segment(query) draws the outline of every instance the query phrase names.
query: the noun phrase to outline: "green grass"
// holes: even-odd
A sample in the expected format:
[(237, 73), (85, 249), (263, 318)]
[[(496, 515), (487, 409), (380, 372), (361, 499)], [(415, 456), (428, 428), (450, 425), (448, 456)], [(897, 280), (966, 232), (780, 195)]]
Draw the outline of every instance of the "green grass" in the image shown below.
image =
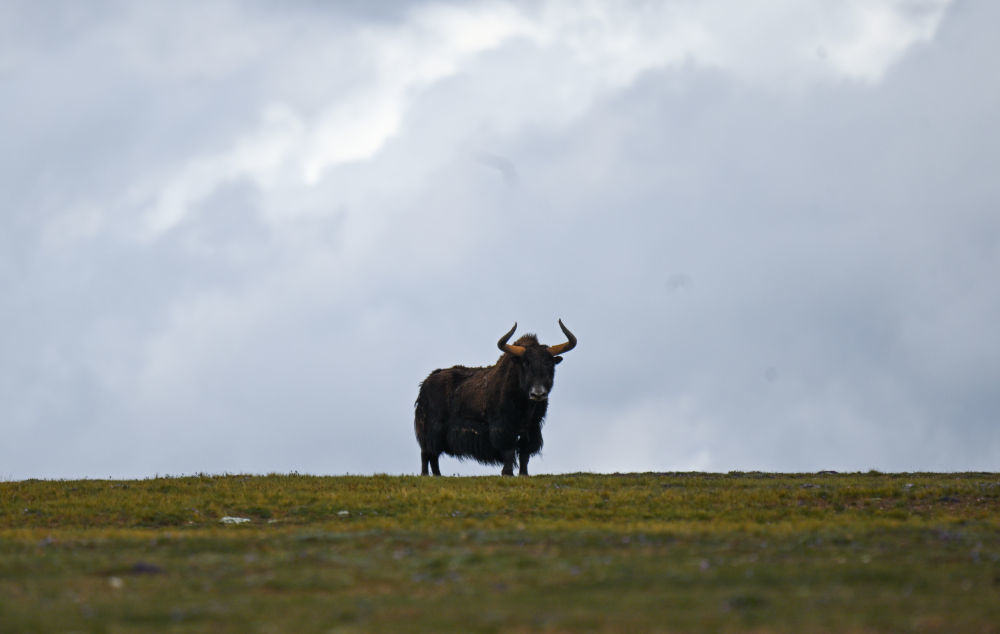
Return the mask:
[[(316, 477), (291, 475), (160, 478), (138, 481), (29, 481), (0, 483), (0, 632), (359, 632), (462, 631), (485, 632), (690, 632), (694, 631), (815, 632), (1000, 632), (1000, 474), (655, 474), (535, 476), (531, 478)], [(223, 515), (250, 518), (249, 524), (221, 525)]]

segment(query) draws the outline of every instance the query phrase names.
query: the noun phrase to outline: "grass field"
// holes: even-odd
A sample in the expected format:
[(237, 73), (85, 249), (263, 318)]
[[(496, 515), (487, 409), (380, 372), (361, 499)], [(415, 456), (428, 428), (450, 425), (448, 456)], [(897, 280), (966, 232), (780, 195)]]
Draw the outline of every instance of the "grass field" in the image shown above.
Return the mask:
[[(25, 481), (0, 483), (0, 632), (368, 632), (462, 631), (485, 632), (732, 632), (1000, 632), (1000, 474), (871, 474), (577, 474), (520, 478), (318, 477), (291, 475), (159, 478), (137, 481)], [(236, 524), (221, 523), (223, 516), (251, 520)]]

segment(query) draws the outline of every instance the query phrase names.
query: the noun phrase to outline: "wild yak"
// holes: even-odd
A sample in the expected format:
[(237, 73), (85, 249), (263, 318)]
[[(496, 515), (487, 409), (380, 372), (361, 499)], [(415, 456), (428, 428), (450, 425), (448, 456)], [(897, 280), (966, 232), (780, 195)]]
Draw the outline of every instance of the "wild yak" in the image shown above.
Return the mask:
[(535, 334), (524, 334), (513, 344), (507, 343), (517, 327), (517, 323), (496, 343), (503, 354), (493, 366), (473, 368), (462, 366), (434, 370), (421, 384), (415, 407), (415, 433), (421, 449), (422, 475), (428, 475), (428, 466), (435, 476), (440, 476), (439, 457), (442, 453), (462, 459), (470, 458), (485, 464), (503, 464), (502, 475), (512, 476), (515, 462), (519, 465), (519, 475), (526, 476), (529, 457), (538, 453), (542, 446), (541, 425), (547, 410), (547, 398), (553, 384), (555, 365), (563, 360), (559, 355), (573, 349), (578, 341), (559, 319), (559, 325), (568, 340), (556, 346), (540, 345)]

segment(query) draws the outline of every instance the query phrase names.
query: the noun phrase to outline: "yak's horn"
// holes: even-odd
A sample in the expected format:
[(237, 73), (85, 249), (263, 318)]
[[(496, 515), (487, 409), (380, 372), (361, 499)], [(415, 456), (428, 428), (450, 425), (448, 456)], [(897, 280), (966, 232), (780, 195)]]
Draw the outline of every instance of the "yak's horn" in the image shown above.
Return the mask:
[(577, 342), (576, 338), (563, 323), (560, 318), (559, 325), (561, 329), (566, 336), (568, 340), (567, 342), (553, 346), (548, 346), (548, 351), (553, 355), (558, 355), (570, 351), (576, 346)]
[(518, 324), (515, 322), (514, 326), (502, 337), (498, 341), (497, 345), (500, 350), (518, 357), (522, 356), (525, 352), (525, 348), (522, 346), (506, 344), (507, 342), (513, 334)]

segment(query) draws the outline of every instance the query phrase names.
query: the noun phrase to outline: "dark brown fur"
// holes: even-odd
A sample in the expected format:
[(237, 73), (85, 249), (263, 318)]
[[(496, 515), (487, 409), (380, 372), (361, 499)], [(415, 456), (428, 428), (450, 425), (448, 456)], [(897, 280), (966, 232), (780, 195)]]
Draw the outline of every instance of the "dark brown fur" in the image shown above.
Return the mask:
[(485, 464), (502, 464), (502, 475), (512, 475), (515, 462), (519, 465), (519, 475), (528, 475), (527, 464), (530, 456), (538, 454), (542, 446), (541, 426), (547, 410), (547, 395), (553, 384), (555, 366), (563, 359), (553, 354), (547, 346), (539, 344), (535, 335), (523, 335), (513, 345), (523, 347), (524, 352), (519, 356), (505, 352), (493, 366), (472, 368), (461, 366), (435, 370), (421, 384), (415, 407), (415, 431), (421, 450), (422, 474), (427, 475), (429, 466), (434, 475), (440, 475), (438, 459), (442, 453), (462, 459), (470, 458)]

